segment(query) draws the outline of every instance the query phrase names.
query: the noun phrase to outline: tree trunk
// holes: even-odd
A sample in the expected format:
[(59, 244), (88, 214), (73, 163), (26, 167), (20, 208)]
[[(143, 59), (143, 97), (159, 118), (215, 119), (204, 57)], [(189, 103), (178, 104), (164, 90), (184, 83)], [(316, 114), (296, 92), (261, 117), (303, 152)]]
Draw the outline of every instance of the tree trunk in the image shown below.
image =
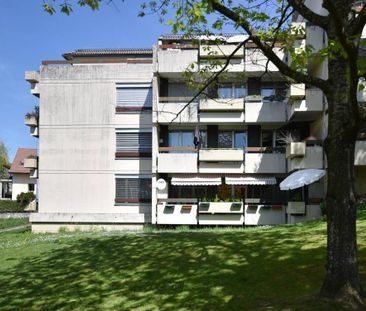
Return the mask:
[(357, 87), (357, 82), (350, 80), (346, 66), (341, 66), (340, 61), (334, 60), (329, 66), (329, 73), (332, 83), (332, 91), (327, 95), (328, 103), (328, 134), (325, 144), (325, 150), (327, 157), (327, 193), (326, 198), (327, 220), (327, 258), (325, 279), (321, 291), (321, 296), (341, 301), (354, 306), (360, 306), (362, 302), (362, 290), (358, 274), (357, 255), (356, 222), (356, 201), (354, 189), (354, 151), (358, 128), (358, 117), (353, 103), (357, 102), (355, 87)]

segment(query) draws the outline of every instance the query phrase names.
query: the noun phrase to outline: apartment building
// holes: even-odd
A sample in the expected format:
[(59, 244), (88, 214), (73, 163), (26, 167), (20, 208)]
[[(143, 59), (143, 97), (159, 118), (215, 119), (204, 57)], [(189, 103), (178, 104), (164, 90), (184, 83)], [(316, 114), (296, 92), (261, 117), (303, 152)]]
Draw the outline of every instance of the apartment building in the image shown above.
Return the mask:
[[(237, 51), (228, 66), (226, 74), (204, 94), (195, 98), (196, 92), (187, 86), (184, 72), (188, 66), (194, 73), (209, 65), (209, 59), (223, 60), (234, 51), (245, 36), (236, 34), (228, 34), (221, 37), (219, 45), (215, 37), (186, 38), (178, 35), (162, 35), (153, 49), (78, 50), (64, 54), (64, 61), (43, 61), (39, 72), (26, 72), (26, 80), (30, 82), (32, 94), (39, 96), (40, 110), (39, 118), (31, 124), (31, 132), (39, 137), (37, 172), (38, 176), (38, 213), (31, 216), (32, 230), (36, 232), (55, 231), (62, 227), (83, 229), (102, 228), (109, 230), (122, 229), (141, 229), (145, 224), (162, 225), (269, 225), (292, 223), (320, 217), (326, 185), (326, 163), (322, 145), (327, 133), (327, 105), (325, 97), (319, 89), (302, 84), (291, 84), (253, 43), (249, 42)], [(317, 50), (326, 45), (326, 39), (321, 29), (296, 16), (292, 27), (303, 27), (304, 35), (298, 38), (297, 45), (312, 44)], [(366, 144), (361, 135), (355, 150), (356, 189), (361, 193), (366, 192)], [(323, 78), (327, 76), (327, 63), (319, 65), (309, 61), (308, 70)], [(288, 188), (297, 188), (289, 191), (281, 190), (282, 181), (294, 172), (301, 175)], [(292, 62), (279, 45), (273, 48), (284, 61)], [(222, 67), (218, 65), (209, 71), (218, 71)], [(364, 93), (360, 92), (360, 100), (365, 101)]]

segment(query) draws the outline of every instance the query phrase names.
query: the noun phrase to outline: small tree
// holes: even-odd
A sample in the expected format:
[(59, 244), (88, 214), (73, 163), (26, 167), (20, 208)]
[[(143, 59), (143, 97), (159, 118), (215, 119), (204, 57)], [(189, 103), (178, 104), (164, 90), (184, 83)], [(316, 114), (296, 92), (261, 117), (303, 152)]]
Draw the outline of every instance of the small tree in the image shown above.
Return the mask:
[(8, 170), (10, 169), (10, 164), (8, 160), (8, 151), (4, 143), (5, 142), (0, 141), (0, 178), (8, 178), (9, 176)]

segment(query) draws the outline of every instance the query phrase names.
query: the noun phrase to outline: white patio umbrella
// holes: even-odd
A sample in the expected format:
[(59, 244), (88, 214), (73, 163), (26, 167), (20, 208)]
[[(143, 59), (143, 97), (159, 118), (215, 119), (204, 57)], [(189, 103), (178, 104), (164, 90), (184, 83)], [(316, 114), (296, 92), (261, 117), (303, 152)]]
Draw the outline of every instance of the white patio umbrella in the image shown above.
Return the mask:
[(313, 183), (319, 180), (326, 174), (326, 170), (314, 169), (303, 169), (305, 170), (300, 170), (293, 173), (283, 180), (280, 184), (280, 189), (283, 190), (290, 190), (299, 188)]

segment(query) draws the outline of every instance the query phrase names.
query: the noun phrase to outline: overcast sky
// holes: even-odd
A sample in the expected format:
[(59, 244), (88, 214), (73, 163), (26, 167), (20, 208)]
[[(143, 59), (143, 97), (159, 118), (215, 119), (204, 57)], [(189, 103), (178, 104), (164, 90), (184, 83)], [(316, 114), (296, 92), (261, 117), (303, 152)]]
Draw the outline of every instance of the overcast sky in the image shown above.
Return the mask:
[(0, 126), (0, 140), (4, 141), (9, 151), (9, 160), (12, 161), (18, 147), (37, 147), (37, 139), (30, 136), (28, 127), (24, 125), (24, 115), (31, 110), (38, 102), (38, 98), (30, 94), (30, 86), (24, 79), (24, 71), (29, 70), (38, 70), (42, 60), (49, 60), (62, 59), (62, 53), (80, 48), (139, 48), (150, 47), (155, 44), (159, 35), (171, 32), (169, 27), (159, 23), (156, 16), (137, 17), (139, 4), (144, 1), (128, 0), (124, 3), (117, 1), (118, 8), (111, 5), (102, 7), (100, 11), (94, 12), (88, 9), (76, 9), (72, 15), (68, 16), (61, 14), (50, 16), (42, 10), (42, 0), (14, 0), (10, 1), (3, 1), (0, 11), (0, 108), (1, 121)]

